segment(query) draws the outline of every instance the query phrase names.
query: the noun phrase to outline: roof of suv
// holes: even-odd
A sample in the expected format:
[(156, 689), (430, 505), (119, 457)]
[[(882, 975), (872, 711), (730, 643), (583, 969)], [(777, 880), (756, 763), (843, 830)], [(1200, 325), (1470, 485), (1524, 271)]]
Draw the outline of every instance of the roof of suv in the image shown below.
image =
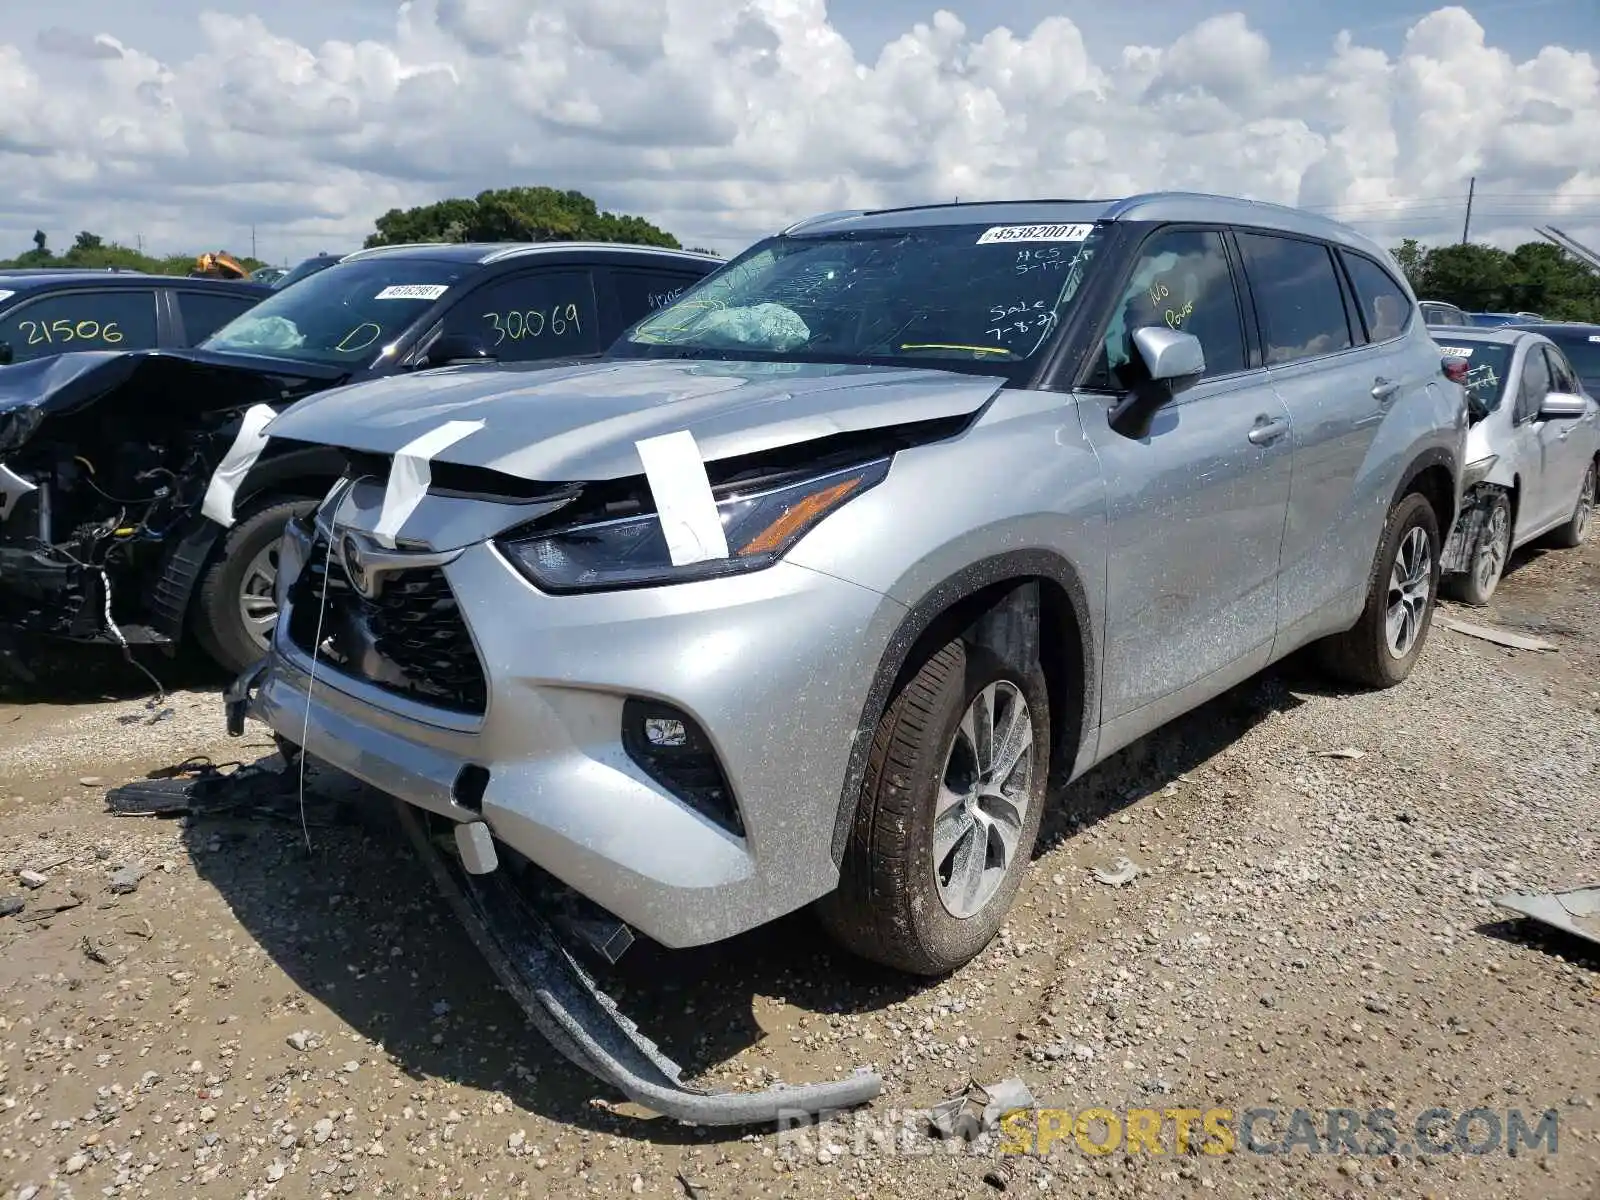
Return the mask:
[(6, 291), (15, 294), (31, 291), (90, 285), (96, 290), (121, 287), (176, 287), (238, 291), (265, 296), (271, 289), (266, 285), (240, 280), (230, 280), (203, 276), (165, 275), (140, 272), (66, 268), (52, 271), (13, 273), (0, 269), (0, 280)]
[(1170, 222), (1185, 221), (1236, 225), (1304, 234), (1386, 256), (1376, 243), (1334, 220), (1305, 210), (1264, 202), (1201, 193), (1159, 192), (1114, 199), (1052, 199), (951, 203), (876, 210), (850, 210), (823, 214), (792, 224), (784, 233), (823, 233), (963, 224), (1061, 224), (1112, 221)]
[(722, 262), (717, 256), (663, 247), (628, 243), (556, 241), (552, 242), (450, 243), (411, 243), (370, 247), (344, 255), (341, 261), (354, 261), (375, 258), (405, 258), (474, 263), (485, 265), (508, 259), (574, 251), (643, 254), (678, 258), (699, 263)]

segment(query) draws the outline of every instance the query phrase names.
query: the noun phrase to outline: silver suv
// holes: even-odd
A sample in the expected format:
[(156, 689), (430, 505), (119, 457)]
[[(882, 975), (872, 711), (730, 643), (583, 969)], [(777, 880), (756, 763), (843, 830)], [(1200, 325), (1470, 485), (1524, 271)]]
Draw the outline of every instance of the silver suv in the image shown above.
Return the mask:
[(1390, 256), (1346, 227), (1294, 210), (1215, 197), (1163, 194), (1120, 200), (957, 205), (823, 215), (764, 240), (632, 328), (600, 362), (526, 375), (450, 369), (351, 386), (302, 401), (272, 424), (272, 436), (345, 449), (353, 466), (312, 519), (292, 527), (280, 551), (280, 620), (270, 657), (234, 685), (236, 719), (247, 709), (289, 742), (450, 823), (473, 871), (532, 863), (659, 942), (675, 948), (725, 938), (816, 900), (825, 924), (853, 951), (915, 973), (946, 973), (977, 954), (995, 934), (1028, 866), (1050, 780), (1063, 781), (1309, 642), (1342, 679), (1382, 688), (1407, 677), (1429, 633), (1444, 537), (1455, 518), (1467, 425), (1463, 361), (1443, 358)]

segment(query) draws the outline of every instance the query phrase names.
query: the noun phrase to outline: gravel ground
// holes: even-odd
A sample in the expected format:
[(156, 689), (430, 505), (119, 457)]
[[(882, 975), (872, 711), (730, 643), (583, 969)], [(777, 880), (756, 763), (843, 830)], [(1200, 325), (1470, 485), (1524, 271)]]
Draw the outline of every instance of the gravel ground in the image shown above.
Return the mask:
[[(174, 691), (160, 721), (142, 700), (59, 696), (0, 708), (0, 897), (21, 896), (23, 912), (0, 918), (0, 1197), (665, 1196), (1311, 1196), (1600, 1198), (1600, 956), (1577, 939), (1547, 938), (1491, 907), (1500, 891), (1600, 884), (1600, 546), (1582, 552), (1523, 556), (1491, 610), (1456, 614), (1535, 631), (1560, 646), (1553, 655), (1509, 651), (1437, 627), (1414, 678), (1385, 694), (1337, 695), (1297, 662), (1270, 672), (1125, 752), (1069, 789), (1046, 826), (1037, 863), (1002, 938), (966, 970), (939, 984), (909, 983), (833, 954), (803, 914), (722, 946), (681, 954), (636, 947), (607, 984), (629, 1013), (704, 1080), (732, 1086), (827, 1077), (870, 1063), (886, 1074), (886, 1095), (863, 1118), (878, 1130), (977, 1081), (1019, 1076), (1048, 1108), (1303, 1109), (1395, 1109), (1404, 1142), (1414, 1115), (1432, 1107), (1558, 1113), (1559, 1148), (1483, 1154), (1171, 1154), (1086, 1154), (1069, 1137), (1048, 1156), (1000, 1155), (992, 1144), (949, 1155), (914, 1123), (905, 1142), (875, 1145), (863, 1123), (787, 1137), (693, 1129), (642, 1116), (563, 1063), (537, 1038), (465, 940), (381, 808), (341, 807), (314, 795), (303, 825), (292, 804), (185, 821), (108, 817), (104, 789), (198, 755), (253, 760), (271, 749), (257, 727), (243, 742), (226, 739), (214, 691)], [(1091, 873), (1125, 856), (1143, 869), (1129, 886), (1106, 886)]]

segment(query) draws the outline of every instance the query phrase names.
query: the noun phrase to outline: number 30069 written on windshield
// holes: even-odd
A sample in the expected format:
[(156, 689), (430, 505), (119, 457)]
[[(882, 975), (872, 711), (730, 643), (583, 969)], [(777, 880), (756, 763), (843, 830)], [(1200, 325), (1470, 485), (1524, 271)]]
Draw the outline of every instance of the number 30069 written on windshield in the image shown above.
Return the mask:
[(115, 322), (103, 323), (86, 319), (75, 322), (67, 317), (49, 323), (24, 319), (18, 322), (19, 331), (26, 331), (28, 345), (64, 343), (75, 341), (98, 341), (113, 345), (123, 341), (123, 335)]
[(541, 337), (547, 333), (556, 338), (568, 333), (581, 333), (580, 315), (576, 304), (555, 305), (547, 312), (532, 310), (526, 312), (486, 313), (482, 317), (490, 323), (497, 336), (493, 344), (498, 345), (508, 339), (515, 341)]

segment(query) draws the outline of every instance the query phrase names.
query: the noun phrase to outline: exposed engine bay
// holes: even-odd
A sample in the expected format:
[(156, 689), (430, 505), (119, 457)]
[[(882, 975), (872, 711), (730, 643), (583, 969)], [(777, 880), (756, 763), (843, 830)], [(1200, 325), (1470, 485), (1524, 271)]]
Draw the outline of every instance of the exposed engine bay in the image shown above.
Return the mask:
[(279, 407), (327, 383), (205, 360), (194, 352), (64, 355), (9, 367), (0, 376), (0, 638), (64, 638), (76, 641), (169, 642), (178, 634), (197, 562), (184, 562), (186, 550), (203, 558), (222, 529), (200, 513), (213, 474), (235, 440), (244, 412), (259, 402)]

